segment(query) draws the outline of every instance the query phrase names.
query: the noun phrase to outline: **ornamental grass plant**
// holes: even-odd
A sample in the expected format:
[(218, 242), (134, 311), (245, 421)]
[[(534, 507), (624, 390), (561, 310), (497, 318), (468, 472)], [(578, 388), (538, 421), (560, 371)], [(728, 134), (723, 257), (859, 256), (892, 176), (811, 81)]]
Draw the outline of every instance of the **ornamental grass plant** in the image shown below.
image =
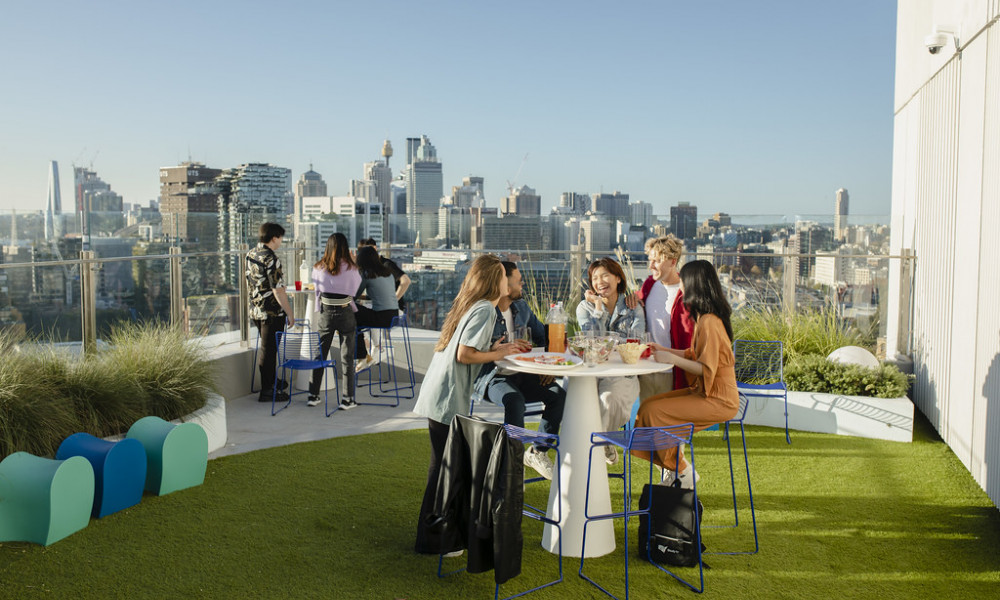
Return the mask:
[(178, 328), (152, 323), (142, 324), (124, 323), (114, 328), (106, 346), (92, 355), (82, 356), (67, 349), (9, 333), (0, 333), (0, 350), (6, 358), (0, 362), (0, 458), (19, 450), (42, 456), (53, 456), (64, 438), (76, 432), (87, 432), (100, 438), (125, 433), (133, 423), (144, 416), (155, 415), (168, 420), (176, 419), (203, 406), (213, 385), (212, 368), (202, 348), (188, 340), (187, 335)]
[(835, 350), (845, 346), (859, 346), (872, 351), (875, 346), (877, 331), (872, 327), (862, 329), (838, 316), (833, 309), (827, 308), (815, 311), (800, 311), (790, 314), (783, 311), (764, 307), (743, 310), (732, 315), (732, 324), (735, 338), (751, 340), (782, 340), (786, 363), (797, 356), (814, 354), (825, 357)]

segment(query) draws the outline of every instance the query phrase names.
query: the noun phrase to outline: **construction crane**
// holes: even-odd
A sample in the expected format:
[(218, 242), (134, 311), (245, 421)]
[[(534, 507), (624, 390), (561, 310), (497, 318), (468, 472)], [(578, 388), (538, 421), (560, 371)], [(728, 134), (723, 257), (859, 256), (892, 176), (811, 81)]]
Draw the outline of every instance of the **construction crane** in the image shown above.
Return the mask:
[(513, 196), (516, 183), (523, 168), (528, 158), (528, 153), (526, 153), (523, 158), (513, 180), (506, 180), (507, 186), (508, 196)]

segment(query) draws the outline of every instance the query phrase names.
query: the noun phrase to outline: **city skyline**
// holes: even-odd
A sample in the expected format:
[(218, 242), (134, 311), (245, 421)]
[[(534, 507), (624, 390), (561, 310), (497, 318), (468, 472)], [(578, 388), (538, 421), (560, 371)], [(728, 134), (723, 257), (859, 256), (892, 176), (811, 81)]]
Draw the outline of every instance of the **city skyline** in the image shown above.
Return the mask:
[[(510, 183), (535, 189), (546, 214), (564, 192), (629, 194), (633, 201), (649, 202), (660, 216), (684, 200), (708, 214), (831, 214), (833, 192), (850, 188), (855, 214), (889, 214), (895, 3), (842, 2), (828, 7), (776, 1), (748, 6), (735, 2), (707, 7), (643, 1), (614, 7), (584, 3), (510, 4), (494, 8), (444, 2), (421, 9), (398, 2), (365, 7), (300, 3), (279, 10), (260, 4), (201, 6), (180, 2), (168, 12), (130, 5), (128, 12), (66, 5), (53, 12), (34, 5), (13, 6), (0, 29), (0, 46), (20, 59), (0, 66), (11, 92), (0, 101), (0, 209), (44, 210), (50, 159), (62, 163), (62, 193), (70, 194), (72, 165), (94, 168), (128, 203), (143, 204), (159, 197), (158, 169), (191, 159), (219, 169), (259, 161), (290, 169), (294, 180), (311, 167), (329, 183), (331, 195), (344, 195), (389, 138), (398, 152), (391, 165), (396, 176), (406, 162), (399, 157), (407, 137), (429, 136), (438, 151), (446, 191), (470, 175), (484, 177), (487, 204), (498, 207)], [(178, 28), (191, 27), (182, 45), (172, 36)], [(402, 26), (427, 35), (403, 36)]]

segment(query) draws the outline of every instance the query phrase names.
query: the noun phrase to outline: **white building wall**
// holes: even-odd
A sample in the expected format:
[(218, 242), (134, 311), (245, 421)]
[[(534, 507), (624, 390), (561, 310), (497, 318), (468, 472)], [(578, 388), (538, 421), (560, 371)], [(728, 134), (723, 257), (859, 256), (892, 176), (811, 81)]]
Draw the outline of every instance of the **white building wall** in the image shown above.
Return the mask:
[[(1000, 0), (915, 0), (898, 4), (891, 254), (912, 253), (917, 256), (912, 279), (912, 352), (915, 376), (913, 400), (996, 504), (1000, 504), (1000, 372), (1000, 281), (1000, 237), (994, 233), (1000, 229), (1000, 25)], [(907, 351), (909, 306), (902, 292), (908, 286), (907, 270), (894, 260), (890, 272), (889, 314), (903, 316), (888, 323), (887, 340), (889, 354)], [(932, 56), (923, 42), (936, 26), (956, 29), (960, 51), (951, 43)]]

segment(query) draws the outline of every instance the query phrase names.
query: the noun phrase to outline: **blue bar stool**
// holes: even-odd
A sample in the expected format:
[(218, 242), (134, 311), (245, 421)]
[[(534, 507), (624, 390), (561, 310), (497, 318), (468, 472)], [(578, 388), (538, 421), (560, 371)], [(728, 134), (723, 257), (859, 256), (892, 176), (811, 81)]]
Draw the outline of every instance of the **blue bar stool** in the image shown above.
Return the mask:
[[(625, 550), (624, 554), (625, 570), (625, 600), (629, 599), (629, 517), (650, 514), (650, 507), (632, 509), (632, 451), (651, 453), (655, 451), (675, 450), (679, 453), (682, 446), (687, 443), (690, 447), (690, 460), (693, 473), (695, 463), (692, 441), (694, 427), (691, 423), (677, 426), (655, 427), (644, 427), (607, 432), (596, 432), (591, 435), (591, 448), (589, 461), (594, 461), (594, 450), (598, 450), (599, 460), (604, 460), (604, 446), (614, 445), (623, 453), (624, 468), (623, 507), (621, 512), (593, 515), (589, 514), (590, 476), (587, 482), (587, 499), (585, 505), (585, 520), (583, 534), (583, 547), (579, 575), (612, 598), (619, 598), (583, 573), (586, 553), (587, 527), (592, 521), (620, 518), (624, 518)], [(699, 594), (704, 590), (704, 567), (700, 550), (701, 546), (700, 528), (696, 528), (697, 535), (699, 582), (697, 587), (660, 564), (647, 558), (648, 562)], [(652, 484), (660, 480), (660, 470), (650, 460), (648, 470), (648, 484)], [(694, 483), (694, 505), (698, 506), (696, 481)]]
[[(383, 374), (383, 361), (379, 360), (377, 365), (367, 369), (367, 381), (363, 383), (358, 379), (357, 388), (366, 387), (373, 398), (393, 398), (392, 402), (356, 402), (360, 404), (380, 406), (398, 407), (401, 398), (412, 399), (414, 395), (415, 379), (407, 316), (403, 313), (393, 318), (389, 327), (365, 327), (357, 329), (359, 333), (370, 332), (374, 350), (379, 344), (386, 359), (385, 371)], [(407, 380), (400, 380), (395, 361), (396, 353), (400, 348), (405, 358)], [(377, 369), (377, 375), (374, 379), (371, 372)], [(393, 333), (394, 329), (398, 332), (394, 339)]]
[(735, 478), (731, 445), (731, 436), (729, 430), (730, 425), (739, 426), (743, 448), (745, 470), (748, 492), (750, 512), (754, 539), (754, 549), (750, 551), (709, 552), (709, 554), (734, 555), (739, 554), (756, 554), (759, 550), (759, 543), (753, 499), (744, 423), (749, 401), (745, 394), (740, 392), (739, 398), (740, 404), (736, 417), (724, 423), (723, 438), (726, 442), (729, 462), (734, 519), (733, 524), (721, 525), (705, 525), (705, 527), (728, 528), (735, 528), (739, 526), (739, 516), (735, 486)]

